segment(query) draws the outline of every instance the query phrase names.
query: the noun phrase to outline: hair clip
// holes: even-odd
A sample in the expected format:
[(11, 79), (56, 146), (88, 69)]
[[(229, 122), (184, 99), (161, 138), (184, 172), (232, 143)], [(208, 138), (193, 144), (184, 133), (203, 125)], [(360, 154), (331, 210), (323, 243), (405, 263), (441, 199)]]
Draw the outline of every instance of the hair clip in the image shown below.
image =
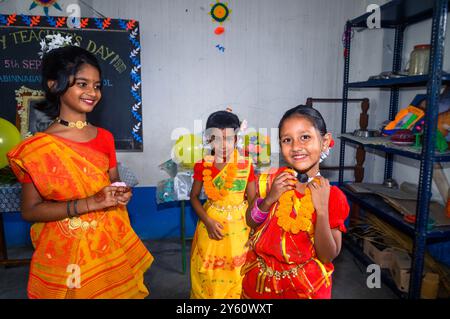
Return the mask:
[(79, 44), (77, 43), (73, 43), (72, 40), (72, 36), (66, 35), (68, 36), (64, 37), (59, 33), (55, 33), (57, 34), (48, 35), (40, 42), (41, 50), (38, 54), (39, 54), (40, 58), (42, 59), (44, 55), (53, 50), (59, 48), (67, 46), (79, 46)]

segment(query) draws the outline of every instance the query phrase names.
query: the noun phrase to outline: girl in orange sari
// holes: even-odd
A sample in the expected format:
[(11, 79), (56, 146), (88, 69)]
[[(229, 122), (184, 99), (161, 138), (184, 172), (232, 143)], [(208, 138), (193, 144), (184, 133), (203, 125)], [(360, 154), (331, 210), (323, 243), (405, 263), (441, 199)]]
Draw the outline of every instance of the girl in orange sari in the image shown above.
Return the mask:
[(111, 133), (86, 122), (86, 113), (91, 112), (101, 97), (101, 72), (97, 59), (89, 52), (74, 45), (51, 50), (43, 59), (43, 86), (48, 102), (41, 107), (47, 114), (59, 115), (46, 131), (38, 133), (24, 141), (8, 153), (8, 157), (12, 168), (22, 185), (22, 215), (25, 220), (32, 222), (31, 237), (35, 250), (31, 261), (28, 288), (28, 298), (143, 298), (149, 294), (143, 282), (143, 274), (151, 265), (153, 258), (131, 227), (126, 206), (132, 195), (130, 187), (112, 186), (111, 182), (119, 182), (113, 137)]
[[(253, 168), (250, 160), (240, 155), (236, 149), (236, 133), (240, 126), (238, 116), (228, 111), (218, 111), (209, 116), (206, 126), (206, 136), (212, 146), (212, 155), (208, 155), (200, 162), (194, 165), (194, 181), (191, 193), (191, 203), (199, 218), (192, 245), (191, 260), (191, 299), (223, 299), (240, 298), (242, 286), (242, 277), (240, 270), (245, 261), (247, 250), (246, 243), (248, 239), (250, 228), (246, 223), (246, 213), (248, 205), (252, 202), (256, 194)], [(198, 198), (203, 186), (208, 199), (203, 207)]]
[(286, 112), (279, 124), (279, 135), (282, 154), (289, 166), (274, 170), (260, 176), (257, 189), (259, 197), (248, 211), (248, 220), (256, 230), (250, 240), (250, 248), (246, 262), (242, 269), (244, 275), (242, 297), (255, 299), (298, 298), (331, 298), (331, 275), (333, 271), (332, 260), (339, 254), (341, 247), (341, 232), (345, 230), (344, 222), (350, 211), (345, 196), (336, 186), (330, 186), (329, 181), (319, 175), (319, 162), (325, 157), (332, 142), (331, 134), (326, 132), (326, 125), (320, 113), (311, 107), (298, 106)]

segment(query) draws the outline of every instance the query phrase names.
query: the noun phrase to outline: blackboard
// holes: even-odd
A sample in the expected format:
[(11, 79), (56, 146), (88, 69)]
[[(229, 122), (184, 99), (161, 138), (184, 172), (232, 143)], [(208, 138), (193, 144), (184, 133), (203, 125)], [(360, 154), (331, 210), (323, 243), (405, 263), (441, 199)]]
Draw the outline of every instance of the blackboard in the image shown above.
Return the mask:
[(63, 36), (71, 35), (73, 40), (78, 43), (80, 47), (84, 48), (95, 54), (101, 65), (103, 78), (102, 99), (92, 113), (88, 114), (88, 119), (92, 124), (105, 128), (113, 133), (116, 143), (116, 149), (124, 151), (143, 151), (142, 124), (141, 74), (139, 26), (138, 21), (106, 18), (80, 18), (78, 28), (69, 28), (66, 17), (34, 16), (10, 14), (12, 15), (0, 15), (0, 117), (16, 123), (16, 115), (17, 104), (15, 92), (23, 86), (33, 90), (41, 89), (41, 82), (40, 69), (41, 60), (38, 54), (41, 50), (40, 42), (46, 35), (59, 33)]

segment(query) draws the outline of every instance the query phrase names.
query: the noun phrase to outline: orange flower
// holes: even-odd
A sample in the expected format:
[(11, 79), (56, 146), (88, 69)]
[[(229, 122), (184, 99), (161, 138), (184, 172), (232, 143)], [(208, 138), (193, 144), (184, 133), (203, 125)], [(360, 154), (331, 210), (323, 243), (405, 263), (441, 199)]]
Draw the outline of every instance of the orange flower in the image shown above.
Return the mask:
[(278, 200), (279, 204), (275, 213), (278, 218), (277, 224), (285, 231), (295, 234), (299, 233), (301, 231), (309, 232), (312, 227), (312, 221), (311, 221), (314, 210), (314, 207), (312, 201), (311, 192), (309, 188), (306, 188), (304, 196), (300, 199), (296, 213), (296, 217), (292, 219), (291, 214), (294, 207), (294, 201), (297, 200), (296, 196), (294, 191), (288, 191), (282, 194)]
[(232, 181), (230, 182), (226, 182), (225, 185), (226, 188), (232, 188), (233, 186), (233, 182)]
[(228, 163), (226, 170), (223, 177), (225, 181), (223, 188), (217, 189), (212, 180), (212, 171), (208, 168), (213, 166), (214, 156), (205, 156), (205, 159), (203, 163), (204, 168), (203, 173), (204, 189), (207, 196), (211, 199), (215, 201), (222, 199), (228, 195), (229, 191), (232, 187), (237, 174), (237, 151), (234, 154), (234, 161)]

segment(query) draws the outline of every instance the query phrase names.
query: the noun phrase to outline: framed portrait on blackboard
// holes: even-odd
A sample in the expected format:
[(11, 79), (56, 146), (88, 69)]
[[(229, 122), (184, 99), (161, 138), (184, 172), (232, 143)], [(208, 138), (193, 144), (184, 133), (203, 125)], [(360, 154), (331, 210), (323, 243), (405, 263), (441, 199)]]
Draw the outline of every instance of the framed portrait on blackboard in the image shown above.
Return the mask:
[[(51, 16), (0, 15), (0, 117), (12, 122), (16, 121), (16, 111), (17, 105), (15, 92), (20, 90), (23, 85), (30, 90), (41, 90), (41, 74), (40, 69), (42, 60), (39, 54), (41, 47), (40, 43), (47, 35), (60, 34), (64, 37), (70, 36), (76, 44), (94, 54), (99, 62), (102, 72), (102, 98), (95, 108), (87, 117), (88, 121), (94, 125), (107, 129), (114, 135), (116, 150), (129, 152), (134, 151), (143, 152), (143, 129), (142, 116), (140, 40), (139, 25), (138, 21), (134, 20), (103, 18), (80, 18), (80, 23), (76, 26), (67, 23), (68, 18)], [(28, 112), (28, 126), (28, 131), (21, 130), (26, 134), (41, 130), (48, 123), (48, 119), (33, 106), (36, 101), (36, 96), (22, 96)]]
[(53, 121), (53, 119), (35, 107), (37, 103), (42, 102), (45, 97), (44, 92), (40, 90), (35, 90), (23, 86), (18, 90), (15, 93), (17, 104), (16, 126), (17, 126), (23, 139), (35, 134), (37, 132), (45, 131)]

